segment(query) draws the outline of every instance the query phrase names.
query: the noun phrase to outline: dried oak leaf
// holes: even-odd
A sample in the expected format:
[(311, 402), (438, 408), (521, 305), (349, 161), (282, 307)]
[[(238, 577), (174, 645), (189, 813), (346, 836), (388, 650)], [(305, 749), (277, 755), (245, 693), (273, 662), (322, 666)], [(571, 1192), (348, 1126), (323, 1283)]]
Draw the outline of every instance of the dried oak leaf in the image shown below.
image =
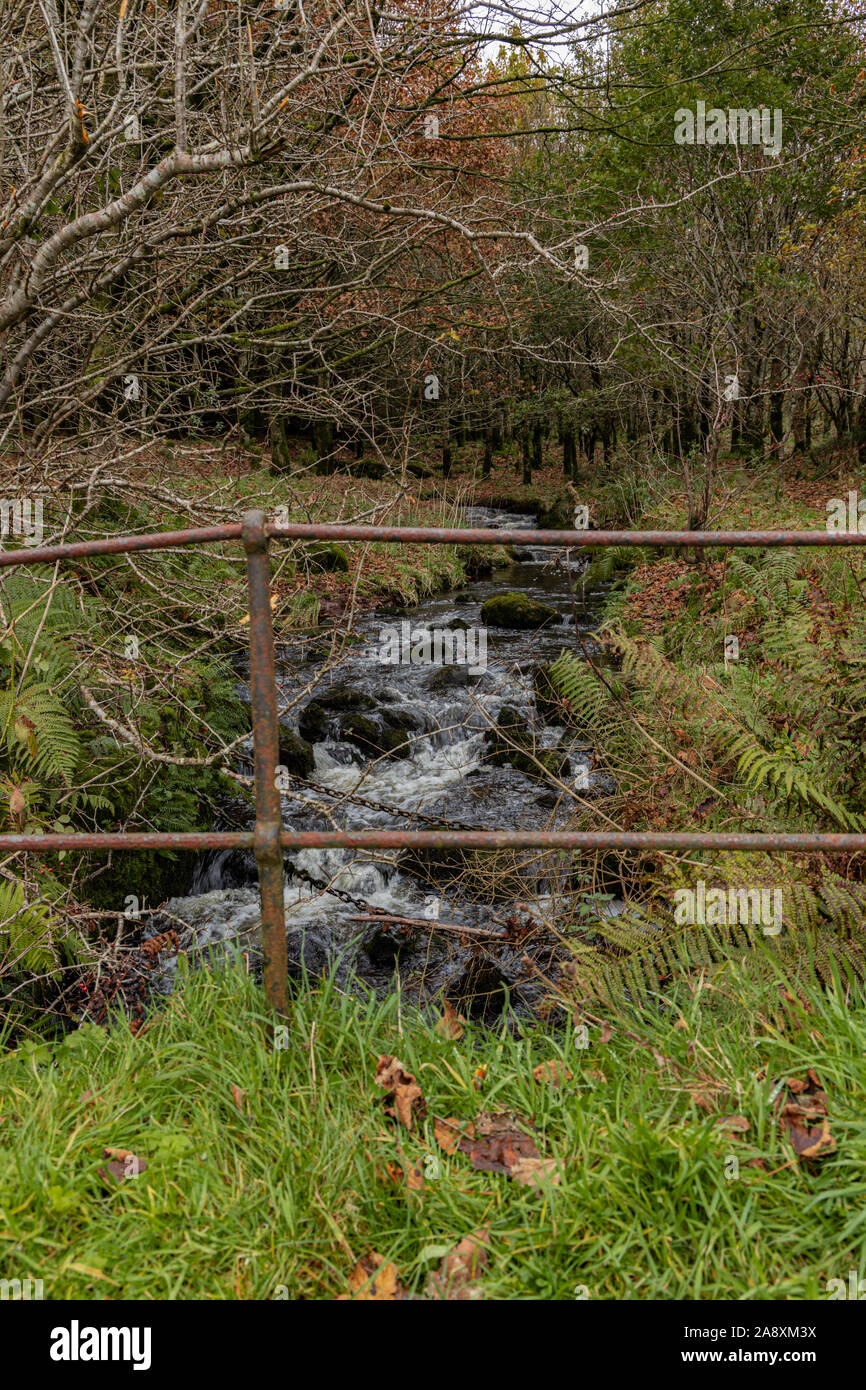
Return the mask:
[(557, 1060), (542, 1062), (533, 1069), (533, 1078), (540, 1083), (547, 1081), (557, 1087), (572, 1079), (572, 1073), (564, 1064)]
[(338, 1296), (338, 1301), (353, 1299), (364, 1301), (396, 1301), (405, 1297), (405, 1292), (399, 1283), (396, 1267), (372, 1250), (357, 1263), (348, 1280), (351, 1293)]
[(538, 1158), (521, 1158), (513, 1166), (510, 1171), (510, 1176), (520, 1184), (530, 1187), (543, 1187), (548, 1181), (558, 1186), (562, 1179), (562, 1170), (560, 1162), (554, 1158)]
[(468, 1156), (473, 1167), (479, 1170), (505, 1174), (523, 1185), (539, 1186), (548, 1180), (558, 1183), (561, 1179), (560, 1165), (553, 1159), (542, 1160), (532, 1139), (521, 1126), (520, 1118), (509, 1112), (481, 1113), (477, 1120), (478, 1137), (460, 1139), (459, 1149)]
[(125, 1149), (106, 1147), (103, 1151), (103, 1155), (108, 1161), (105, 1166), (98, 1170), (98, 1176), (102, 1179), (106, 1186), (110, 1188), (128, 1178), (138, 1177), (148, 1166), (146, 1160)]
[(419, 1165), (407, 1167), (397, 1161), (390, 1161), (385, 1164), (385, 1171), (392, 1182), (399, 1188), (406, 1186), (409, 1192), (422, 1192), (425, 1186), (424, 1173)]
[(383, 1089), (388, 1097), (393, 1097), (393, 1106), (385, 1106), (385, 1113), (394, 1116), (408, 1129), (412, 1129), (415, 1118), (422, 1119), (427, 1112), (421, 1089), (413, 1075), (405, 1070), (401, 1062), (391, 1055), (383, 1055), (378, 1058), (375, 1081), (377, 1085)]
[(782, 1128), (800, 1159), (809, 1160), (826, 1156), (836, 1150), (836, 1142), (830, 1131), (827, 1096), (814, 1070), (809, 1068), (806, 1079), (788, 1078), (776, 1099), (776, 1107)]
[(721, 1117), (714, 1122), (714, 1127), (718, 1128), (726, 1134), (734, 1135), (746, 1133), (750, 1127), (750, 1122), (744, 1116), (734, 1115), (733, 1116)]
[(446, 1119), (434, 1116), (434, 1137), (441, 1148), (447, 1153), (452, 1153), (456, 1148), (461, 1138), (465, 1136), (474, 1137), (475, 1132), (474, 1125), (470, 1122), (466, 1124), (453, 1117)]
[(483, 1296), (481, 1286), (476, 1282), (477, 1276), (488, 1266), (489, 1230), (482, 1229), (461, 1240), (457, 1246), (444, 1257), (439, 1270), (428, 1277), (428, 1294), (435, 1300), (460, 1301), (474, 1300)]
[(466, 1019), (459, 1015), (451, 1003), (446, 998), (443, 1002), (443, 1014), (434, 1027), (438, 1035), (447, 1040), (458, 1041), (463, 1035)]

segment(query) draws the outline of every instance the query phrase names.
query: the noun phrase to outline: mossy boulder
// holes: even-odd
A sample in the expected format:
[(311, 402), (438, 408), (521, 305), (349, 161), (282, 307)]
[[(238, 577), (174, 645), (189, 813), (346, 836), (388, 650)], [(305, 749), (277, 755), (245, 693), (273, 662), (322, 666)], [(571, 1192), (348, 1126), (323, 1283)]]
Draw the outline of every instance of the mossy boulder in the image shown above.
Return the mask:
[(539, 505), (537, 516), (537, 530), (574, 530), (574, 503), (566, 496), (555, 499), (552, 503)]
[(526, 717), (512, 706), (504, 706), (495, 725), (485, 733), (485, 743), (490, 750), (488, 761), (495, 766), (510, 766), (536, 779), (544, 779), (545, 773), (558, 778), (569, 771), (569, 759), (567, 753), (560, 749), (543, 749), (535, 746), (531, 730), (527, 728)]
[(302, 738), (310, 744), (323, 741), (327, 738), (329, 722), (328, 713), (318, 701), (313, 700), (308, 703), (301, 712), (299, 719), (299, 732)]
[(311, 776), (315, 769), (315, 757), (311, 743), (291, 730), (281, 726), (279, 733), (279, 764), (285, 767), (290, 774), (305, 777)]
[(545, 718), (561, 722), (564, 713), (561, 703), (561, 698), (550, 676), (550, 668), (549, 664), (540, 663), (534, 667), (532, 678), (537, 710)]
[(456, 688), (462, 688), (468, 686), (470, 679), (468, 669), (465, 665), (447, 664), (436, 669), (429, 678), (427, 682), (427, 689), (431, 691), (443, 691)]
[(347, 683), (340, 683), (328, 689), (317, 694), (316, 701), (323, 709), (338, 713), (374, 709), (376, 702), (371, 696), (351, 686)]
[(379, 753), (383, 751), (380, 747), (381, 731), (380, 726), (375, 721), (364, 715), (357, 713), (349, 715), (341, 721), (340, 732), (343, 739), (356, 743), (362, 750)]
[(409, 750), (408, 746), (412, 735), (423, 731), (424, 727), (422, 720), (411, 711), (404, 709), (389, 709), (381, 711), (381, 718), (385, 727), (384, 732), (383, 746), (387, 747), (390, 752), (405, 747), (404, 757), (408, 754)]
[(349, 572), (350, 562), (346, 550), (338, 544), (329, 542), (317, 542), (306, 549), (305, 554), (307, 560), (311, 567), (322, 572)]
[(530, 598), (526, 594), (519, 592), (508, 592), (492, 596), (481, 605), (481, 621), (492, 627), (526, 630), (536, 630), (546, 624), (557, 623), (561, 621), (560, 615), (555, 608)]
[(404, 757), (409, 756), (411, 736), (423, 728), (420, 719), (408, 710), (383, 710), (378, 720), (359, 713), (349, 714), (341, 723), (341, 736), (359, 746), (363, 751), (379, 756), (395, 756)]

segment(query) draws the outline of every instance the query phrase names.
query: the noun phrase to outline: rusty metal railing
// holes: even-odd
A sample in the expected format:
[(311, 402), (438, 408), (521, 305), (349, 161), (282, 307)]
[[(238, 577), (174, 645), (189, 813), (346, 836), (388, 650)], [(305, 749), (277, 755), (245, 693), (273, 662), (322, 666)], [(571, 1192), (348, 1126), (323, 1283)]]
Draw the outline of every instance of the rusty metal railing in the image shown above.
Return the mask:
[(249, 848), (254, 851), (259, 869), (265, 991), (277, 1014), (287, 1014), (287, 961), (283, 888), (283, 851), (302, 848), (384, 849), (419, 848), (596, 850), (693, 849), (840, 852), (866, 849), (866, 834), (841, 833), (635, 832), (384, 830), (362, 831), (288, 831), (283, 829), (276, 771), (279, 761), (279, 730), (273, 632), (270, 602), (270, 539), (319, 539), (392, 543), (537, 546), (571, 549), (611, 546), (772, 547), (803, 546), (824, 548), (866, 544), (866, 534), (787, 531), (717, 532), (497, 530), (492, 528), (434, 528), (270, 523), (262, 510), (246, 512), (241, 523), (0, 552), (0, 568), (227, 541), (242, 541), (246, 554), (250, 626), (250, 675), (256, 815), (254, 831), (220, 832), (140, 832), (0, 834), (0, 851), (46, 852), (61, 850)]

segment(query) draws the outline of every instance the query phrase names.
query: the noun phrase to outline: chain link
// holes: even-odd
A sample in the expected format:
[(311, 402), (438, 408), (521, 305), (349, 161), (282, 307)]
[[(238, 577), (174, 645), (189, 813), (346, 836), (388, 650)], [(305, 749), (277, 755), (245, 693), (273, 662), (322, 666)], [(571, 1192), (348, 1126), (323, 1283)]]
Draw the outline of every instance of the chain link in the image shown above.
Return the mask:
[(312, 875), (306, 870), (292, 866), (293, 876), (300, 879), (315, 888), (337, 898), (345, 904), (355, 906), (363, 912), (367, 912), (383, 918), (398, 921), (403, 920), (398, 914), (393, 914), (382, 908), (373, 906), (361, 898), (329, 885), (327, 881), (318, 878)]

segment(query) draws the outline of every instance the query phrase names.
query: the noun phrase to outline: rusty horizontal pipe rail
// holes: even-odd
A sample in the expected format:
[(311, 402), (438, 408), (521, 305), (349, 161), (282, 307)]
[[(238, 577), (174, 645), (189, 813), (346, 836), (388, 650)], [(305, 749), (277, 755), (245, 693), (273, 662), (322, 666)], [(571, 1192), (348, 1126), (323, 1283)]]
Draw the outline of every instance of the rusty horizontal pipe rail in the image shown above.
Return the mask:
[[(776, 531), (568, 531), (534, 530), (507, 531), (485, 528), (403, 527), (299, 523), (283, 525), (266, 522), (265, 531), (270, 539), (317, 539), (390, 543), (475, 545), (496, 544), (567, 548), (595, 548), (607, 546), (692, 547), (829, 547), (866, 544), (866, 534), (855, 533)], [(242, 523), (228, 523), (220, 526), (107, 538), (35, 548), (0, 549), (0, 568), (45, 563), (94, 556), (162, 550), (182, 546), (241, 540)]]
[[(429, 830), (281, 831), (278, 840), (283, 851), (301, 849), (470, 849), (645, 850), (702, 849), (768, 851), (845, 852), (866, 850), (866, 834), (848, 833), (666, 832), (556, 831), (532, 830)], [(117, 849), (164, 849), (256, 848), (256, 837), (253, 831), (233, 832), (119, 832), (28, 835), (0, 833), (0, 852)]]
[(12, 567), (24, 564), (38, 564), (84, 557), (159, 550), (181, 546), (213, 543), (219, 541), (241, 540), (242, 523), (230, 523), (220, 526), (164, 532), (143, 533), (131, 536), (102, 538), (90, 541), (65, 543), (52, 546), (7, 550), (0, 548), (0, 567)]
[(271, 537), (285, 539), (319, 539), (414, 544), (437, 544), (476, 545), (493, 544), (569, 548), (596, 548), (608, 546), (641, 547), (782, 547), (793, 546), (826, 547), (866, 544), (866, 534), (842, 532), (807, 531), (680, 531), (498, 530), (491, 528), (382, 527), (361, 525), (321, 525), (298, 523), (285, 525), (269, 525), (268, 530)]

